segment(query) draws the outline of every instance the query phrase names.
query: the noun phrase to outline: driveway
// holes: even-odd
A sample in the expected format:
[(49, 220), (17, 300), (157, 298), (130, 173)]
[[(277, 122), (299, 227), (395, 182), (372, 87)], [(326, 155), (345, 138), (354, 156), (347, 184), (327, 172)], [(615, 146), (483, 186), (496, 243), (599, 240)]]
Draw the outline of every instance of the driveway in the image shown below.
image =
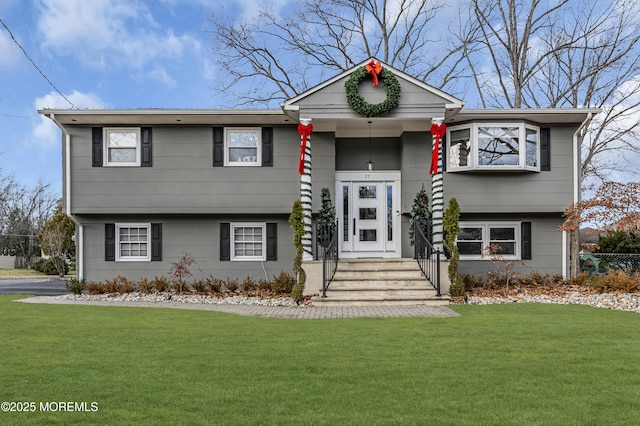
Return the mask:
[(20, 294), (40, 296), (54, 296), (68, 294), (69, 292), (65, 287), (65, 281), (45, 278), (23, 278), (19, 279), (0, 279), (0, 294)]

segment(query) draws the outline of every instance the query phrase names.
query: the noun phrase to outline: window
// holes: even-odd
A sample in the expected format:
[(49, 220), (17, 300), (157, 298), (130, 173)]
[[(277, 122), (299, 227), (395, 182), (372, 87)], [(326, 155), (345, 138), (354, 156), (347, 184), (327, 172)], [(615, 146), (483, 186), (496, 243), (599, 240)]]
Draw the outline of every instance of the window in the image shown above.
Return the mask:
[(140, 166), (140, 139), (140, 128), (106, 128), (104, 131), (104, 166)]
[(485, 259), (490, 260), (490, 256), (483, 256), (484, 251), (490, 247), (495, 249), (495, 253), (501, 256), (505, 259), (520, 259), (521, 254), (519, 250), (521, 222), (515, 222), (475, 223), (473, 222), (460, 222), (460, 231), (457, 237), (457, 245), (461, 259)]
[(231, 223), (231, 260), (242, 261), (242, 260), (261, 261), (266, 260), (266, 223)]
[(261, 129), (257, 128), (225, 128), (225, 165), (250, 166), (262, 165), (261, 152)]
[(473, 123), (468, 125), (453, 126), (447, 130), (448, 150), (448, 171), (483, 170), (523, 170), (540, 171), (540, 132), (539, 128), (522, 123), (503, 124), (499, 123)]
[(151, 224), (116, 224), (116, 261), (151, 261)]

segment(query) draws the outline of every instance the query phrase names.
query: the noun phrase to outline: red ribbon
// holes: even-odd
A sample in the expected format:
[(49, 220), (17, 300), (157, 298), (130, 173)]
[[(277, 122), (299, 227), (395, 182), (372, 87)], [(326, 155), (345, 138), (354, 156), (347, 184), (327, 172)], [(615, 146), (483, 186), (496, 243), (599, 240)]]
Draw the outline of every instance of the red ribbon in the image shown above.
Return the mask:
[(301, 123), (299, 123), (298, 128), (298, 132), (301, 136), (301, 142), (300, 157), (299, 162), (298, 173), (301, 174), (304, 172), (304, 161), (306, 150), (307, 141), (311, 134), (313, 130), (312, 124), (304, 125)]
[(444, 123), (440, 125), (433, 123), (431, 127), (431, 133), (435, 139), (435, 145), (432, 154), (430, 173), (432, 175), (438, 173), (438, 163), (440, 139), (445, 136), (446, 132), (446, 126)]
[(373, 86), (378, 86), (378, 76), (381, 72), (382, 70), (382, 66), (380, 62), (374, 63), (376, 62), (372, 59), (369, 64), (365, 67), (367, 71), (371, 76), (372, 78), (372, 82)]

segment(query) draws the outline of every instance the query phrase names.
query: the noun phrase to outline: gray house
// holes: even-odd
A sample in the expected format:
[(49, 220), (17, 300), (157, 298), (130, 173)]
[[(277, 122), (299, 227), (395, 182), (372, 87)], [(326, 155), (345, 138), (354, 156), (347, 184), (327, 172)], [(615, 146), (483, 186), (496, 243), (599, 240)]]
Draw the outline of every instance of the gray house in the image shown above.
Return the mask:
[[(290, 268), (295, 254), (288, 219), (294, 201), (301, 198), (313, 213), (319, 211), (321, 188), (330, 188), (339, 219), (339, 258), (412, 258), (413, 251), (408, 238), (409, 215), (414, 197), (423, 185), (430, 192), (435, 179), (444, 207), (452, 196), (461, 204), (461, 232), (457, 239), (461, 255), (461, 273), (485, 272), (495, 267), (481, 252), (488, 244), (498, 244), (505, 259), (518, 259), (539, 272), (568, 273), (568, 239), (558, 231), (564, 209), (579, 197), (579, 134), (584, 122), (598, 110), (581, 109), (465, 110), (464, 102), (383, 64), (378, 87), (363, 70), (372, 62), (368, 61), (284, 102), (278, 110), (175, 110), (153, 109), (113, 110), (40, 110), (62, 130), (64, 211), (77, 223), (77, 275), (92, 282), (123, 275), (131, 279), (167, 274), (172, 263), (187, 251), (195, 257), (202, 274), (220, 277), (270, 277)], [(447, 124), (435, 161), (441, 161), (434, 175), (430, 174), (434, 141), (431, 130), (434, 121)], [(305, 259), (311, 262), (315, 254), (311, 234), (307, 237)]]

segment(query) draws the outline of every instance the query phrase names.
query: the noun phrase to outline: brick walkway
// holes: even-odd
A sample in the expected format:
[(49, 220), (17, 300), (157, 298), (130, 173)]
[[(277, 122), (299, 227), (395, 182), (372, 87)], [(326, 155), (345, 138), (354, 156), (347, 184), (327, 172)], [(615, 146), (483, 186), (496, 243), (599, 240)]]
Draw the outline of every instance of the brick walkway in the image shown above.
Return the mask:
[(406, 306), (353, 306), (337, 307), (297, 306), (293, 307), (273, 306), (205, 304), (196, 304), (168, 302), (164, 303), (134, 302), (84, 301), (66, 300), (48, 296), (39, 296), (25, 299), (21, 299), (16, 301), (27, 303), (70, 304), (76, 304), (106, 306), (147, 307), (204, 310), (209, 310), (247, 316), (286, 319), (310, 319), (370, 317), (374, 318), (409, 317), (455, 317), (460, 315), (445, 306), (410, 305)]

